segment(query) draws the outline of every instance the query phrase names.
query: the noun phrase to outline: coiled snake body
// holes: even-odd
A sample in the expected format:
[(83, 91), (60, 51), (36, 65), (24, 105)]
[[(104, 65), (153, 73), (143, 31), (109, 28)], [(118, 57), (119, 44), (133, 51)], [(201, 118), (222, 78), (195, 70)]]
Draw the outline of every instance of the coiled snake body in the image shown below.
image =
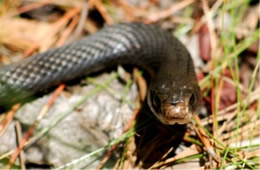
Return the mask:
[(169, 124), (180, 123), (180, 124), (188, 122), (191, 116), (198, 107), (200, 98), (200, 90), (196, 78), (192, 59), (184, 46), (170, 34), (153, 25), (148, 25), (140, 23), (124, 23), (105, 28), (93, 35), (87, 37), (81, 40), (64, 46), (60, 48), (55, 48), (33, 56), (20, 62), (5, 66), (0, 67), (0, 105), (2, 106), (23, 100), (32, 95), (45, 90), (62, 82), (66, 82), (75, 78), (119, 64), (135, 65), (154, 73), (154, 77), (150, 85), (148, 92), (148, 103), (152, 111), (162, 123)]

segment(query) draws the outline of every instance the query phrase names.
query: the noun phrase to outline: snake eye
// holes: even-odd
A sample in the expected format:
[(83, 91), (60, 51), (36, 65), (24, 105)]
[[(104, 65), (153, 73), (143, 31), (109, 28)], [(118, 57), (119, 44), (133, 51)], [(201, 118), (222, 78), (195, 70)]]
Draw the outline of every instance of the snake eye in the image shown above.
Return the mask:
[(195, 94), (192, 94), (189, 100), (189, 103), (192, 107), (196, 102), (196, 98)]
[(153, 99), (153, 104), (155, 107), (160, 108), (161, 106), (161, 102), (159, 97), (157, 96), (159, 95), (154, 94)]

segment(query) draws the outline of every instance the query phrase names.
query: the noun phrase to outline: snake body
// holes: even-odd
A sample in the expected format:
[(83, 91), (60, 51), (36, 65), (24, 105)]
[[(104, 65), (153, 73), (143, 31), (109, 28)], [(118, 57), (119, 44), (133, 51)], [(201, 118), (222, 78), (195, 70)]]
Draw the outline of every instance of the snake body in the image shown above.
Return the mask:
[(134, 65), (142, 68), (155, 75), (150, 85), (148, 92), (148, 103), (152, 111), (158, 118), (162, 122), (166, 124), (182, 123), (186, 123), (199, 106), (200, 95), (200, 91), (195, 75), (193, 62), (186, 48), (175, 38), (170, 33), (166, 32), (154, 25), (148, 25), (141, 23), (123, 23), (107, 27), (96, 33), (80, 40), (59, 48), (55, 48), (28, 58), (20, 62), (0, 67), (0, 105), (4, 106), (12, 103), (19, 102), (37, 93), (64, 82), (110, 67), (120, 64)]

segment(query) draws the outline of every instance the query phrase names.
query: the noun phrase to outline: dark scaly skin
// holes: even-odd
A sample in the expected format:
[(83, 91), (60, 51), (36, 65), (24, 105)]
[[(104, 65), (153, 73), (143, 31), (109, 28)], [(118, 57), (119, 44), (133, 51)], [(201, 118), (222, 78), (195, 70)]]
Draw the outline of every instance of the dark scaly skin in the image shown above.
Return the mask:
[(155, 74), (148, 92), (148, 103), (152, 111), (162, 123), (168, 124), (181, 123), (187, 123), (190, 119), (191, 115), (195, 112), (199, 105), (200, 97), (200, 90), (196, 78), (194, 70), (193, 62), (186, 48), (175, 38), (170, 34), (162, 30), (155, 26), (138, 23), (124, 23), (105, 28), (95, 34), (73, 43), (41, 53), (17, 63), (6, 66), (0, 67), (0, 106), (4, 106), (10, 104), (21, 101), (37, 93), (59, 84), (93, 72), (99, 71), (112, 66), (120, 64), (126, 64), (138, 66)]

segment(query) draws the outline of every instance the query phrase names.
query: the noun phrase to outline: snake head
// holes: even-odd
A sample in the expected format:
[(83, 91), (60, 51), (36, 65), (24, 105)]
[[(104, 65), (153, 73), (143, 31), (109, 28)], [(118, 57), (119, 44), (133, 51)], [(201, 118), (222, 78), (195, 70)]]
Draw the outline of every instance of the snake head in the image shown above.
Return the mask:
[(148, 93), (148, 104), (151, 110), (154, 114), (162, 123), (172, 125), (176, 123), (179, 124), (184, 124), (189, 122), (194, 114), (198, 108), (200, 104), (200, 89), (197, 84), (191, 84), (183, 86), (168, 86), (164, 84), (160, 86), (156, 86), (156, 88), (151, 87)]

